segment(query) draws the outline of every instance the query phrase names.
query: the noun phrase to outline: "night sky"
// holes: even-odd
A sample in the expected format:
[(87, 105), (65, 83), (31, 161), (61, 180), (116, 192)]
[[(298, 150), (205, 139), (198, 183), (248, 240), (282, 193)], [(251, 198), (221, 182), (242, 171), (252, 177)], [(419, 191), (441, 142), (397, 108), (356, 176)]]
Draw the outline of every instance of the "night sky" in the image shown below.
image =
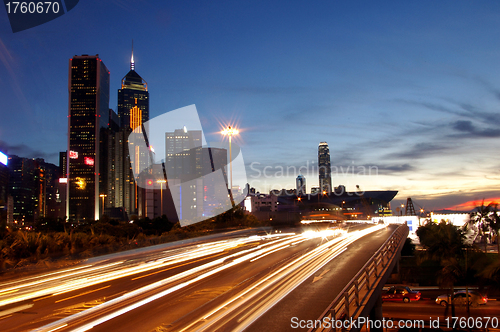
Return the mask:
[(264, 192), (272, 188), (294, 188), (299, 166), (309, 188), (317, 185), (317, 152), (319, 141), (329, 142), (332, 166), (332, 183), (354, 191), (357, 184), (364, 190), (400, 190), (394, 202), (398, 204), (410, 197), (423, 208), (470, 208), (469, 201), (500, 197), (500, 3), (496, 1), (417, 1), (356, 1), (251, 1), (160, 1), (130, 0), (98, 1), (82, 0), (73, 10), (53, 21), (25, 31), (12, 33), (5, 10), (0, 10), (0, 93), (1, 99), (0, 144), (8, 148), (8, 153), (26, 157), (40, 157), (58, 165), (58, 154), (67, 148), (68, 80), (69, 59), (75, 55), (98, 54), (111, 72), (110, 107), (116, 110), (121, 79), (128, 72), (133, 38), (136, 70), (148, 83), (150, 95), (150, 118), (195, 103), (208, 141), (219, 140), (222, 124), (232, 124), (242, 129), (237, 141), (241, 147), (251, 185)]

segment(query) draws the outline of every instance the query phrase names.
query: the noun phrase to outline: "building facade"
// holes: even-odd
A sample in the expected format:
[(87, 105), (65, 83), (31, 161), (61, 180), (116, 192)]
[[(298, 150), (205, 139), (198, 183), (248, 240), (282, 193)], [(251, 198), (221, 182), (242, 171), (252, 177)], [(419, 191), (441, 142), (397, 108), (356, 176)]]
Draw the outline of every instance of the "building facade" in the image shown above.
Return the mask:
[(118, 115), (121, 128), (130, 129), (134, 130), (136, 128), (149, 120), (149, 95), (147, 83), (135, 70), (135, 63), (132, 49), (132, 52), (130, 70), (123, 78), (121, 84), (121, 89), (118, 90)]
[(48, 217), (56, 217), (52, 212), (57, 204), (57, 184), (59, 180), (59, 167), (53, 164), (47, 163), (41, 158), (36, 159), (26, 158), (10, 155), (8, 166), (10, 171), (9, 182), (9, 189), (13, 204), (12, 209), (12, 222), (17, 223), (18, 226), (25, 225), (30, 225), (41, 218)]
[(3, 227), (7, 224), (9, 207), (9, 182), (10, 174), (8, 166), (8, 155), (0, 150), (0, 226)]
[[(121, 89), (118, 90), (117, 126), (112, 125), (115, 121), (110, 121), (110, 126), (108, 131), (107, 150), (108, 167), (107, 184), (105, 201), (105, 207), (109, 212), (113, 209), (122, 209), (129, 216), (137, 214), (141, 217), (145, 217), (140, 208), (140, 198), (145, 196), (144, 188), (138, 187), (135, 180), (132, 167), (137, 167), (137, 172), (148, 164), (149, 152), (140, 150), (138, 146), (135, 152), (138, 163), (132, 166), (128, 144), (128, 138), (134, 129), (138, 132), (142, 132), (142, 127), (149, 119), (149, 95), (147, 83), (135, 70), (135, 63), (132, 49), (130, 70), (123, 78), (121, 82)], [(111, 113), (114, 118), (114, 112)]]
[(101, 142), (109, 122), (109, 81), (110, 73), (98, 55), (92, 56), (84, 55), (72, 57), (69, 64), (69, 109), (68, 124), (69, 130), (67, 166), (68, 177), (67, 196), (67, 220), (74, 222), (98, 220), (103, 210), (99, 195), (105, 195), (105, 179), (101, 175), (101, 171), (106, 165), (106, 160), (100, 156), (104, 150)]
[(331, 165), (329, 148), (327, 142), (320, 142), (318, 149), (318, 159), (319, 187), (322, 192), (331, 193), (332, 189), (331, 170)]
[(297, 195), (306, 195), (306, 180), (304, 176), (302, 175), (298, 175), (296, 179), (296, 191)]

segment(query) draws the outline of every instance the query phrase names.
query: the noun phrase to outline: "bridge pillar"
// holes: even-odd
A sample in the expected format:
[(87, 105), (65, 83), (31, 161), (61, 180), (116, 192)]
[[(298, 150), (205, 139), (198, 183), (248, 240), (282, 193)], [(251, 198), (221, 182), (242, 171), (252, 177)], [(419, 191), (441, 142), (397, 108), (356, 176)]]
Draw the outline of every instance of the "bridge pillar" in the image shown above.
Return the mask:
[(369, 317), (370, 321), (372, 322), (372, 326), (370, 326), (370, 332), (383, 332), (382, 322), (383, 318), (382, 305), (382, 299), (380, 295), (379, 295), (375, 303), (370, 312)]

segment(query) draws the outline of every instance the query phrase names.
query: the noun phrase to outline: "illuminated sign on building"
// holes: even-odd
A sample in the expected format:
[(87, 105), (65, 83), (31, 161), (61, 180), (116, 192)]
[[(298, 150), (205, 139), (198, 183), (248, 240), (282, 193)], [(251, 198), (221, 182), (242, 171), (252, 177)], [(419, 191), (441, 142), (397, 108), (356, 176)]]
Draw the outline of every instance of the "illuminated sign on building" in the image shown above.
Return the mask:
[(82, 190), (84, 190), (86, 186), (86, 182), (84, 178), (78, 177), (77, 176), (76, 181), (77, 189)]
[(72, 159), (78, 159), (78, 152), (74, 151), (69, 151), (69, 158)]
[(59, 178), (59, 183), (67, 183), (67, 178)]
[(94, 164), (94, 159), (89, 157), (84, 157), (84, 162), (86, 165), (93, 166)]
[(7, 155), (3, 154), (5, 153), (0, 152), (0, 163), (1, 163), (7, 166), (8, 162), (8, 158)]

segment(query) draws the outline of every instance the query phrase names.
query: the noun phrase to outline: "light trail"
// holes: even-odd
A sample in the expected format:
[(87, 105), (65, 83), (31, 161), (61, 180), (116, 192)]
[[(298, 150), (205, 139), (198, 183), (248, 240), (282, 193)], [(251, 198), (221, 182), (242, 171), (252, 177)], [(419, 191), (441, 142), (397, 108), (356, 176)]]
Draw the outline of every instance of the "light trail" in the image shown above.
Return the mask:
[[(145, 293), (155, 289), (188, 277), (207, 269), (214, 268), (214, 269), (184, 283), (175, 286), (160, 293), (164, 296), (174, 291), (184, 287), (213, 274), (221, 271), (232, 266), (259, 255), (264, 252), (269, 250), (273, 250), (277, 247), (294, 240), (301, 235), (290, 234), (271, 236), (265, 236), (271, 238), (278, 236), (291, 236), (291, 239), (286, 238), (277, 240), (269, 243), (263, 244), (251, 249), (247, 249), (227, 256), (191, 269), (132, 291), (125, 294), (119, 297), (69, 317), (63, 319), (40, 328), (36, 331), (44, 331), (62, 323), (68, 323), (71, 321), (93, 313), (93, 312), (101, 310), (117, 304), (120, 302)], [(137, 307), (131, 304), (126, 311), (121, 310), (118, 312), (125, 313)], [(144, 304), (158, 298), (157, 294), (145, 302), (141, 301)], [(226, 262), (230, 258), (234, 258), (233, 262)], [(106, 319), (110, 319), (116, 317), (111, 315)], [(226, 263), (218, 268), (214, 267)], [(237, 257), (243, 255), (243, 257)]]
[[(48, 324), (35, 330), (44, 332), (73, 325), (73, 331), (85, 331), (149, 303), (235, 266), (243, 262), (251, 263), (259, 259), (311, 239), (319, 239), (326, 241), (315, 248), (290, 262), (246, 288), (220, 306), (201, 316), (199, 320), (193, 322), (183, 329), (190, 329), (200, 324), (199, 331), (208, 330), (216, 324), (225, 324), (238, 315), (238, 330), (244, 329), (327, 263), (342, 253), (348, 245), (365, 235), (385, 227), (386, 226), (375, 226), (365, 230), (348, 233), (335, 230), (327, 230), (320, 232), (307, 232), (302, 234), (288, 233), (279, 233), (262, 236), (255, 236), (188, 247), (184, 250), (165, 251), (144, 263), (134, 262), (135, 266), (128, 266), (129, 261), (121, 261), (119, 266), (106, 272), (105, 276), (87, 276), (79, 280), (70, 280), (76, 284), (67, 283), (59, 294), (64, 293), (64, 289), (77, 289), (130, 275), (149, 271), (154, 268), (176, 264), (197, 258), (206, 257), (239, 247), (245, 244), (254, 244), (252, 247), (228, 254), (222, 257), (128, 292), (101, 304)], [(250, 308), (242, 315), (243, 308), (251, 302), (259, 300), (260, 309)], [(92, 317), (96, 317), (102, 312), (103, 316), (95, 318), (81, 326), (77, 327), (78, 322), (87, 320)], [(152, 296), (146, 293), (156, 291)]]
[[(263, 236), (253, 236), (196, 245), (181, 249), (168, 250), (145, 263), (141, 261), (120, 261), (96, 266), (88, 265), (28, 278), (4, 284), (0, 286), (11, 285), (10, 287), (0, 289), (0, 306), (51, 295), (58, 295), (121, 278), (146, 272), (163, 267), (170, 266), (233, 249), (241, 245), (263, 240), (279, 241), (290, 234), (275, 234)], [(15, 296), (10, 295), (15, 292)]]
[[(353, 232), (340, 238), (334, 239), (321, 245), (309, 253), (298, 258), (261, 280), (256, 284), (252, 285), (245, 291), (236, 295), (230, 300), (224, 303), (206, 315), (200, 320), (192, 323), (180, 331), (189, 330), (197, 324), (203, 321), (203, 325), (197, 328), (196, 331), (214, 330), (213, 325), (224, 319), (227, 316), (233, 314), (235, 310), (246, 311), (248, 308), (242, 309), (244, 304), (250, 301), (283, 278), (292, 275), (292, 280), (287, 281), (280, 292), (273, 291), (273, 297), (267, 300), (267, 304), (263, 301), (259, 302), (257, 312), (254, 314), (238, 327), (240, 331), (244, 329), (288, 294), (304, 281), (315, 273), (327, 263), (340, 254), (345, 251), (348, 245), (360, 238), (384, 227), (376, 226), (365, 230)], [(295, 271), (307, 263), (312, 267), (307, 271), (303, 272), (302, 277), (294, 276)], [(312, 262), (315, 258), (332, 250), (334, 250), (318, 262)], [(209, 320), (208, 318), (224, 308), (225, 310), (218, 315)], [(318, 236), (322, 236), (319, 231)], [(336, 248), (332, 248), (335, 244)], [(310, 236), (310, 233), (305, 236)]]

